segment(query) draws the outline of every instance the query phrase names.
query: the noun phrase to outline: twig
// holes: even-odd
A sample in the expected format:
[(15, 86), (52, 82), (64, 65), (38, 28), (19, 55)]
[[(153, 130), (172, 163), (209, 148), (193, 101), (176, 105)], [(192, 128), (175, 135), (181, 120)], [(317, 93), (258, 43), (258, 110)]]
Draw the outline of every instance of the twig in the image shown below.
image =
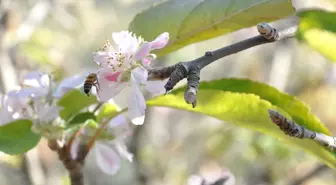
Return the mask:
[(304, 126), (299, 125), (293, 121), (288, 119), (284, 116), (282, 115), (278, 112), (274, 110), (269, 109), (268, 112), (272, 122), (279, 126), (280, 129), (286, 134), (292, 137), (294, 137), (302, 139), (306, 138), (307, 139), (311, 139), (316, 141), (320, 143), (320, 144), (329, 148), (332, 150), (336, 150), (336, 137), (329, 136), (322, 133), (319, 133), (308, 129), (303, 127)]
[(56, 152), (57, 152), (59, 158), (62, 162), (64, 166), (68, 171), (70, 176), (71, 185), (84, 185), (83, 170), (83, 166), (84, 166), (83, 162), (78, 161), (74, 159), (72, 159), (71, 154), (70, 152), (67, 152), (66, 147), (67, 149), (67, 145), (61, 146), (60, 145), (57, 141), (58, 140), (48, 140), (48, 145), (50, 149)]
[(277, 30), (266, 23), (261, 23), (256, 26), (260, 34), (260, 35), (250, 38), (228, 46), (218, 49), (214, 51), (209, 51), (205, 52), (205, 55), (194, 60), (186, 62), (180, 62), (174, 65), (166, 67), (149, 69), (149, 73), (148, 80), (155, 80), (169, 78), (167, 84), (165, 85), (166, 93), (172, 89), (181, 79), (187, 78), (187, 89), (184, 97), (186, 102), (194, 107), (195, 107), (197, 103), (196, 96), (198, 89), (200, 77), (200, 73), (201, 69), (215, 61), (226, 56), (245, 50), (254, 46), (260, 45), (294, 37), (297, 30), (297, 25), (288, 28), (281, 31), (277, 31)]
[(77, 155), (75, 158), (72, 157), (71, 152), (72, 145), (74, 144), (74, 140), (78, 137), (80, 137), (81, 132), (80, 128), (77, 132), (73, 133), (69, 140), (69, 141), (62, 146), (59, 144), (57, 140), (48, 140), (48, 146), (51, 150), (56, 152), (58, 154), (59, 160), (63, 163), (64, 167), (68, 170), (70, 178), (71, 184), (72, 185), (84, 185), (84, 178), (83, 171), (85, 160), (88, 154), (94, 145), (96, 140), (105, 127), (108, 123), (108, 119), (104, 119), (106, 120), (103, 120), (100, 127), (96, 132), (94, 136), (87, 142), (89, 143), (79, 143), (78, 150), (76, 151)]
[(303, 184), (310, 179), (319, 174), (328, 169), (330, 169), (327, 165), (321, 164), (317, 166), (311, 171), (302, 177), (299, 178), (295, 180), (291, 183), (288, 184), (290, 185), (301, 185)]

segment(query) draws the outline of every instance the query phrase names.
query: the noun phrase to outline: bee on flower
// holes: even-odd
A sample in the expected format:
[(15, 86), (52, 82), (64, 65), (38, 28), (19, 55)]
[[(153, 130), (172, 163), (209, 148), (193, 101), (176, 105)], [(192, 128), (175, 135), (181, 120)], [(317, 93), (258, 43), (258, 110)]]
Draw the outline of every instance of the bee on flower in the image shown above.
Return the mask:
[(125, 87), (130, 86), (132, 91), (128, 97), (128, 114), (134, 125), (143, 125), (146, 106), (145, 101), (140, 89), (140, 86), (145, 86), (148, 91), (154, 94), (159, 94), (164, 92), (164, 81), (147, 81), (148, 73), (146, 68), (150, 65), (151, 61), (155, 59), (157, 55), (149, 53), (153, 50), (162, 48), (167, 45), (169, 38), (169, 33), (166, 32), (159, 35), (157, 38), (150, 42), (144, 41), (142, 38), (135, 35), (128, 31), (122, 31), (120, 32), (112, 33), (113, 44), (106, 40), (101, 49), (93, 54), (93, 61), (100, 67), (98, 76), (100, 87), (98, 98), (101, 101), (107, 101), (121, 92)]

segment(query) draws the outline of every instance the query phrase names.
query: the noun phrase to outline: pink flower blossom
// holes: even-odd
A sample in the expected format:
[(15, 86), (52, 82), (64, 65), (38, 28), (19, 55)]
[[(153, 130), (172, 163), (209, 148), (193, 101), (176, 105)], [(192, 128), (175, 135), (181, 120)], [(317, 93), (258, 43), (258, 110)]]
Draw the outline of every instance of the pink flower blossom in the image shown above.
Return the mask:
[(148, 91), (156, 94), (164, 92), (164, 82), (160, 81), (153, 82), (147, 81), (148, 73), (146, 67), (157, 57), (149, 52), (155, 49), (161, 49), (167, 45), (169, 38), (169, 33), (165, 32), (158, 36), (157, 38), (150, 42), (144, 41), (141, 37), (137, 37), (129, 31), (122, 31), (112, 34), (113, 44), (106, 41), (102, 49), (94, 53), (93, 58), (94, 62), (100, 66), (98, 77), (101, 90), (98, 91), (98, 97), (100, 101), (107, 101), (117, 95), (127, 86), (131, 86), (131, 93), (128, 101), (129, 115), (133, 123), (137, 125), (143, 124), (144, 120), (146, 106), (145, 101), (140, 89), (140, 86), (145, 86)]

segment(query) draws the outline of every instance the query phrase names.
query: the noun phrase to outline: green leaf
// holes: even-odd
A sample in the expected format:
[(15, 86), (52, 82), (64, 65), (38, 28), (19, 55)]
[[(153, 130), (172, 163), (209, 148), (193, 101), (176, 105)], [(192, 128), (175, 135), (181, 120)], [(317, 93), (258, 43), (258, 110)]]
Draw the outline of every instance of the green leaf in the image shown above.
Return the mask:
[(82, 112), (84, 113), (80, 113), (73, 117), (69, 122), (67, 126), (70, 126), (79, 124), (84, 123), (88, 120), (90, 119), (92, 120), (96, 120), (96, 115), (95, 117), (94, 113), (90, 112)]
[(148, 106), (163, 106), (196, 112), (211, 116), (227, 122), (235, 124), (245, 128), (255, 130), (282, 140), (287, 143), (296, 145), (316, 156), (322, 161), (332, 167), (336, 167), (336, 162), (334, 154), (315, 142), (310, 140), (303, 140), (290, 137), (284, 134), (270, 119), (268, 113), (269, 108), (274, 109), (291, 118), (299, 124), (304, 126), (312, 130), (330, 135), (327, 128), (311, 113), (306, 105), (294, 97), (281, 92), (270, 86), (244, 79), (224, 79), (210, 82), (201, 82), (197, 97), (197, 107), (193, 108), (184, 102), (184, 92), (185, 88), (180, 88), (173, 91), (169, 94), (164, 96), (160, 96), (150, 100), (147, 102)]
[(64, 107), (65, 108), (60, 111), (60, 116), (62, 119), (67, 121), (69, 119), (78, 113), (84, 108), (89, 106), (90, 105), (97, 103), (97, 98), (94, 96), (90, 96), (89, 98), (86, 94), (82, 93), (81, 92), (81, 91), (77, 89), (73, 89), (65, 94), (58, 102), (58, 106)]
[(336, 18), (336, 12), (325, 12), (321, 10), (311, 10), (309, 11), (304, 11), (297, 14), (300, 18), (299, 31), (298, 29), (297, 36), (298, 40), (303, 41), (322, 54), (336, 63), (336, 26), (335, 22)]
[(170, 36), (170, 41), (166, 47), (157, 51), (156, 54), (160, 56), (176, 50), (190, 44), (206, 40), (244, 28), (253, 26), (261, 22), (268, 22), (280, 19), (296, 13), (292, 5), (290, 0), (252, 0), (248, 1), (244, 0), (186, 0), (182, 1), (178, 0), (171, 0), (160, 4), (136, 15), (129, 26), (129, 30), (144, 38), (145, 40), (150, 41), (154, 39), (160, 34), (164, 32), (169, 32)]
[(102, 108), (100, 110), (97, 116), (97, 122), (100, 123), (104, 118), (109, 119), (113, 118), (118, 113), (117, 108), (115, 105), (111, 104), (104, 104)]
[(4, 125), (0, 126), (0, 151), (11, 155), (22, 154), (26, 152), (31, 149), (37, 145), (40, 139), (40, 136), (32, 132), (31, 129), (32, 124), (31, 120), (18, 120), (11, 122)]

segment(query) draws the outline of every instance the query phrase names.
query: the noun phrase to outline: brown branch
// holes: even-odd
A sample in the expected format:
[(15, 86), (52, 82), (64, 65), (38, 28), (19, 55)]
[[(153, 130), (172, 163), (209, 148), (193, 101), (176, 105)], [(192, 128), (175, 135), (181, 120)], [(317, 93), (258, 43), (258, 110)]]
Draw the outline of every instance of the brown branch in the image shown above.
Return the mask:
[(59, 144), (57, 141), (58, 140), (48, 140), (48, 145), (51, 150), (56, 152), (57, 153), (60, 160), (63, 163), (64, 167), (68, 170), (70, 178), (71, 184), (72, 185), (84, 185), (83, 172), (83, 168), (84, 164), (80, 162), (75, 159), (72, 159), (71, 154), (67, 149), (68, 148), (67, 145), (61, 146)]
[(297, 25), (287, 28), (281, 31), (277, 30), (266, 23), (261, 23), (256, 26), (260, 34), (260, 35), (253, 37), (213, 51), (207, 51), (204, 56), (198, 58), (191, 61), (185, 62), (180, 62), (174, 65), (166, 67), (149, 69), (149, 73), (148, 80), (155, 80), (169, 78), (167, 84), (165, 85), (166, 93), (174, 88), (177, 83), (186, 77), (188, 82), (184, 97), (186, 102), (194, 107), (196, 106), (197, 102), (196, 96), (198, 89), (200, 77), (200, 73), (201, 69), (215, 61), (226, 56), (237, 53), (244, 50), (248, 49), (252, 47), (285, 39), (294, 37), (297, 30)]

